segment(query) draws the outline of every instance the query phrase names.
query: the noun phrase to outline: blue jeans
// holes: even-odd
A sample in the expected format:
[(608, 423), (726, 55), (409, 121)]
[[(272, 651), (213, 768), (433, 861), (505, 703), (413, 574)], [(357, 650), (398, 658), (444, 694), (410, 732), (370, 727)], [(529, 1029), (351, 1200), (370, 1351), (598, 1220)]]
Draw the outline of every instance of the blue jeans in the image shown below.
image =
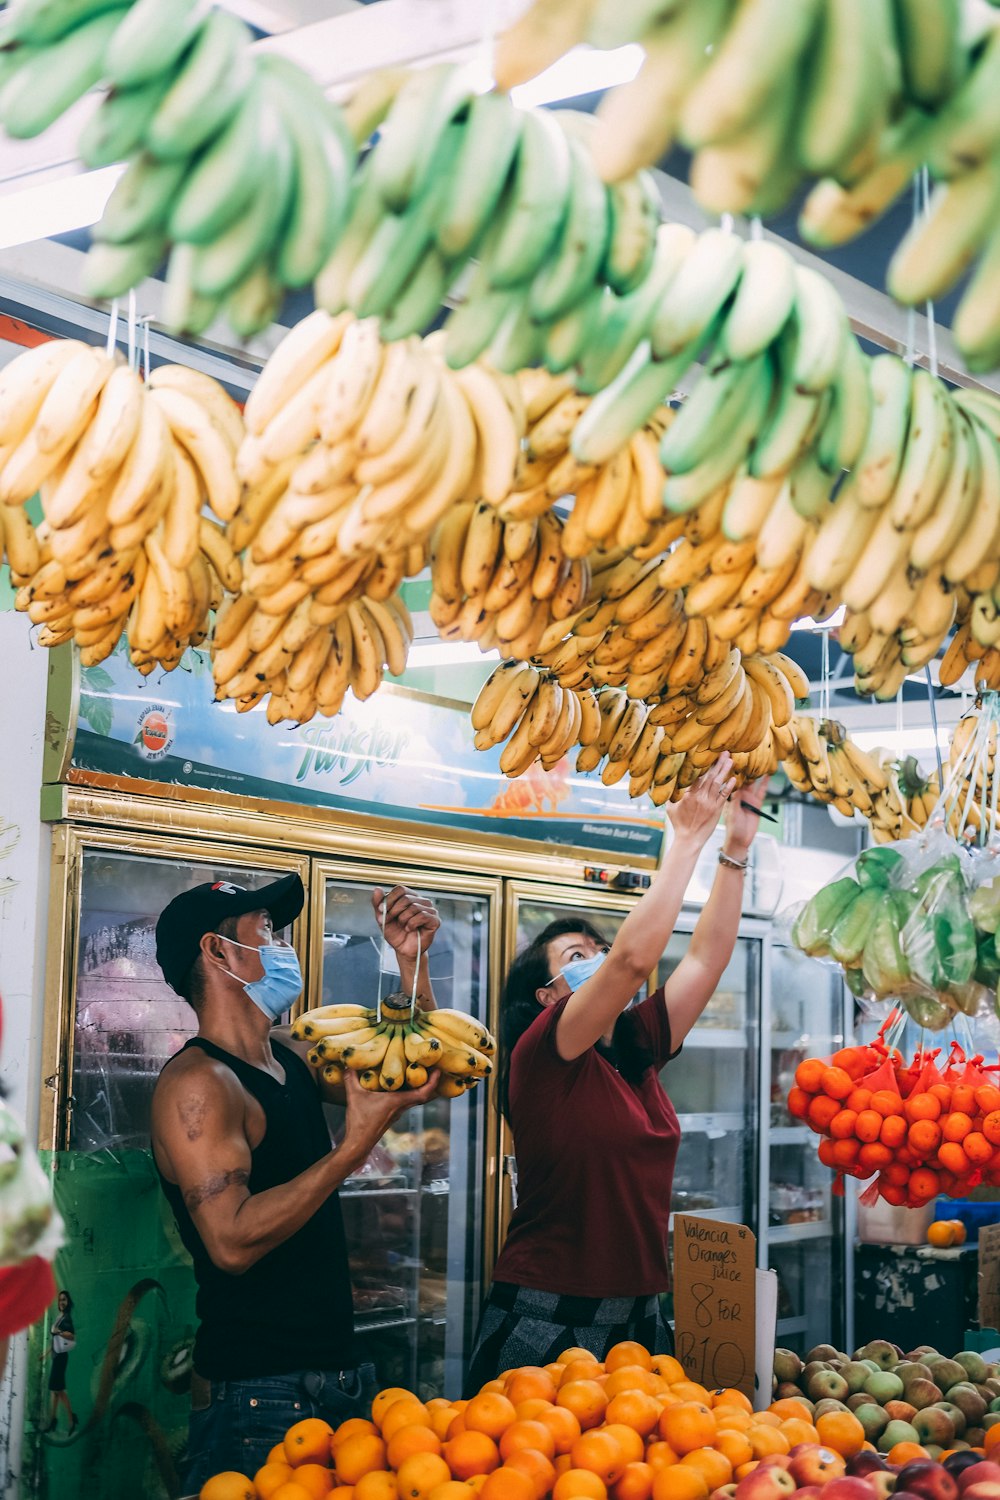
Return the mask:
[(195, 1495), (210, 1476), (230, 1469), (251, 1478), (266, 1461), (268, 1453), (294, 1423), (308, 1417), (321, 1417), (335, 1426), (349, 1418), (365, 1414), (376, 1389), (374, 1365), (366, 1364), (351, 1372), (302, 1371), (280, 1376), (211, 1383), (209, 1404), (202, 1409), (191, 1409), (184, 1494)]

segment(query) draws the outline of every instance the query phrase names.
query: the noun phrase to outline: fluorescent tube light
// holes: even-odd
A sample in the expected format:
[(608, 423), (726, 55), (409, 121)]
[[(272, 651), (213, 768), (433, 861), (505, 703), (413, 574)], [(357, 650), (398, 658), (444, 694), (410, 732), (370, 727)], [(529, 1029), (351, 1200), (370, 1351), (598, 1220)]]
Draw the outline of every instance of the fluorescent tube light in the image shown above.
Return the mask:
[(511, 90), (511, 98), (519, 107), (528, 107), (602, 91), (635, 78), (645, 55), (639, 44), (631, 44), (609, 51), (603, 51), (586, 47), (577, 47), (532, 80)]
[(496, 650), (481, 652), (476, 642), (431, 642), (414, 645), (408, 653), (408, 668), (479, 663), (491, 663), (500, 659), (500, 654)]

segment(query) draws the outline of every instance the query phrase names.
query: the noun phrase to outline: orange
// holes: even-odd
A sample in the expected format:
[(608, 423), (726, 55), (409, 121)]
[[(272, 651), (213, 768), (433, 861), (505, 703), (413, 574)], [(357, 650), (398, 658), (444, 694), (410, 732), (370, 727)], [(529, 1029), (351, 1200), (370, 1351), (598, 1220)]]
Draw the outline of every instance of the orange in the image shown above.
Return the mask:
[(467, 1430), (464, 1418), (464, 1414), (460, 1412), (453, 1416), (446, 1430), (445, 1437), (447, 1440), (451, 1440)]
[(896, 1090), (883, 1089), (872, 1093), (871, 1108), (884, 1116), (903, 1112), (903, 1102), (899, 1094)]
[(773, 1412), (769, 1410), (753, 1414), (750, 1426), (760, 1426), (780, 1427), (782, 1419)]
[(752, 1415), (753, 1409), (752, 1403), (743, 1392), (733, 1388), (721, 1388), (712, 1392), (710, 1404), (713, 1409), (721, 1407), (741, 1409), (747, 1413)]
[(604, 1388), (593, 1380), (576, 1380), (560, 1386), (557, 1398), (557, 1406), (567, 1408), (579, 1421), (582, 1431), (597, 1426), (604, 1416), (608, 1402)]
[(646, 1462), (655, 1470), (677, 1464), (679, 1461), (679, 1457), (666, 1441), (659, 1440), (648, 1444), (646, 1452)]
[(386, 1445), (388, 1464), (391, 1469), (398, 1470), (404, 1461), (415, 1454), (427, 1452), (440, 1455), (442, 1446), (440, 1440), (431, 1428), (420, 1425), (409, 1425), (397, 1429)]
[(686, 1377), (682, 1364), (673, 1356), (665, 1355), (654, 1355), (651, 1361), (651, 1365), (653, 1372), (670, 1383), (682, 1380)]
[(885, 1146), (894, 1149), (900, 1147), (907, 1138), (907, 1124), (904, 1118), (898, 1115), (890, 1115), (883, 1119), (879, 1137), (880, 1142)]
[(399, 1500), (424, 1500), (435, 1487), (449, 1481), (452, 1476), (448, 1465), (440, 1455), (425, 1452), (414, 1454), (404, 1460), (396, 1474)]
[(293, 1472), (294, 1483), (307, 1491), (313, 1500), (325, 1500), (334, 1487), (332, 1471), (324, 1465), (311, 1463), (298, 1466)]
[[(934, 1121), (927, 1119), (919, 1119), (910, 1126), (907, 1138), (908, 1146), (916, 1156), (926, 1158), (935, 1154), (940, 1143), (942, 1134), (940, 1126)], [(974, 1138), (970, 1135), (966, 1140), (965, 1145), (967, 1150), (969, 1140)]]
[(638, 1462), (644, 1458), (645, 1446), (643, 1439), (633, 1428), (625, 1424), (607, 1422), (599, 1431), (613, 1438), (617, 1443), (621, 1451), (625, 1463)]
[(831, 1098), (840, 1101), (846, 1099), (854, 1089), (854, 1082), (848, 1073), (840, 1067), (829, 1066), (824, 1069), (821, 1080), (822, 1091)]
[(622, 1341), (614, 1346), (608, 1351), (605, 1361), (605, 1368), (609, 1375), (625, 1367), (637, 1367), (648, 1371), (652, 1370), (652, 1359), (648, 1350), (636, 1341)]
[(551, 1402), (555, 1399), (556, 1385), (550, 1373), (541, 1367), (526, 1366), (512, 1373), (507, 1382), (505, 1393), (514, 1405), (532, 1398), (538, 1398)]
[(818, 1158), (823, 1165), (833, 1169), (837, 1164), (837, 1148), (844, 1143), (824, 1137), (819, 1143), (817, 1150)]
[(507, 1462), (505, 1467), (526, 1475), (534, 1484), (536, 1500), (541, 1500), (550, 1493), (557, 1477), (554, 1464), (548, 1456), (538, 1450), (524, 1448), (515, 1452)]
[(982, 1132), (974, 1130), (967, 1135), (962, 1143), (964, 1152), (971, 1162), (977, 1165), (981, 1165), (991, 1160), (995, 1149)]
[(779, 1429), (789, 1441), (792, 1448), (801, 1443), (816, 1443), (818, 1439), (817, 1430), (813, 1424), (802, 1418), (790, 1418), (782, 1421)]
[(804, 1398), (784, 1398), (772, 1403), (768, 1409), (773, 1414), (777, 1415), (783, 1421), (790, 1418), (799, 1418), (809, 1420), (812, 1414), (812, 1405)]
[(806, 1059), (796, 1069), (795, 1082), (797, 1086), (811, 1093), (815, 1094), (819, 1092), (822, 1086), (822, 1081), (826, 1066), (820, 1059)]
[(859, 1452), (865, 1440), (865, 1432), (861, 1423), (852, 1412), (829, 1412), (817, 1419), (815, 1426), (820, 1442), (844, 1458), (850, 1457)]
[(294, 1469), (286, 1462), (274, 1462), (269, 1459), (257, 1472), (254, 1477), (253, 1482), (259, 1500), (270, 1500), (275, 1490), (280, 1486), (294, 1477)]
[(589, 1500), (606, 1500), (607, 1488), (597, 1474), (590, 1470), (571, 1468), (559, 1475), (554, 1486), (552, 1500)]
[(276, 1463), (287, 1464), (287, 1459), (285, 1453), (283, 1441), (275, 1444), (269, 1452), (265, 1461), (266, 1465)]
[(986, 1115), (1000, 1109), (1000, 1088), (990, 1084), (981, 1085), (975, 1089), (975, 1102), (979, 1111)]
[(726, 1458), (734, 1470), (740, 1465), (749, 1462), (754, 1458), (751, 1444), (745, 1433), (724, 1427), (717, 1432), (714, 1443), (716, 1450)]
[(988, 1455), (1000, 1440), (1000, 1424), (996, 1424), (985, 1430), (984, 1449)]
[(574, 1414), (566, 1408), (554, 1406), (547, 1411), (540, 1414), (538, 1419), (553, 1435), (557, 1455), (568, 1454), (574, 1442), (581, 1432), (580, 1423)]
[(925, 1459), (930, 1456), (922, 1445), (908, 1441), (904, 1441), (894, 1445), (886, 1456), (890, 1464), (903, 1465), (917, 1459)]
[(486, 1434), (476, 1431), (466, 1431), (448, 1442), (444, 1447), (443, 1455), (454, 1477), (459, 1480), (466, 1480), (478, 1474), (489, 1474), (500, 1465), (500, 1457), (496, 1442)]
[(387, 1456), (384, 1442), (377, 1435), (359, 1434), (338, 1445), (335, 1457), (336, 1477), (340, 1484), (357, 1485), (361, 1478), (368, 1473), (385, 1469)]
[(438, 1486), (429, 1493), (428, 1500), (469, 1500), (470, 1488), (467, 1484), (452, 1480)]
[(297, 1483), (294, 1478), (282, 1484), (278, 1489), (273, 1492), (273, 1500), (311, 1500), (310, 1491)]
[(431, 1429), (442, 1442), (447, 1438), (450, 1425), (458, 1414), (453, 1406), (446, 1402), (439, 1406), (435, 1406), (432, 1410), (432, 1403), (428, 1403), (428, 1410), (431, 1421)]
[(937, 1194), (939, 1187), (939, 1179), (935, 1172), (926, 1168), (916, 1169), (911, 1175), (909, 1187), (911, 1196), (915, 1199), (929, 1200)]
[(246, 1476), (235, 1471), (224, 1471), (210, 1478), (199, 1492), (199, 1500), (255, 1500), (254, 1487), (253, 1482)]
[(851, 1167), (856, 1163), (860, 1148), (859, 1142), (855, 1139), (840, 1140), (833, 1143), (833, 1165), (837, 1167)]
[(373, 1400), (372, 1405), (372, 1420), (376, 1425), (380, 1425), (382, 1417), (392, 1404), (401, 1399), (416, 1400), (414, 1393), (402, 1387), (389, 1387), (379, 1392)]
[(730, 1482), (732, 1478), (732, 1465), (724, 1455), (710, 1446), (692, 1451), (681, 1459), (682, 1466), (694, 1468), (703, 1475), (711, 1490)]
[(844, 1108), (830, 1121), (829, 1134), (835, 1139), (844, 1139), (853, 1136), (858, 1113), (850, 1109)]
[(397, 1500), (398, 1490), (396, 1475), (383, 1469), (369, 1471), (359, 1480), (353, 1491), (354, 1500)]
[(696, 1469), (680, 1464), (670, 1467), (661, 1469), (654, 1474), (652, 1500), (705, 1500), (709, 1493), (709, 1488), (703, 1474)]
[(536, 1500), (534, 1484), (529, 1476), (504, 1464), (487, 1477), (480, 1493), (484, 1500)]
[(571, 1346), (558, 1355), (558, 1362), (564, 1366), (578, 1359), (590, 1360), (595, 1361), (596, 1357), (592, 1351), (586, 1349), (581, 1346)]
[(720, 1406), (712, 1410), (718, 1431), (724, 1429), (746, 1433), (754, 1423), (755, 1417), (753, 1413), (748, 1414), (739, 1408)]
[(945, 1170), (957, 1175), (963, 1175), (968, 1171), (969, 1161), (961, 1143), (946, 1141), (938, 1148), (938, 1159)]
[(403, 1427), (410, 1425), (422, 1425), (432, 1429), (432, 1419), (425, 1406), (414, 1397), (408, 1397), (393, 1403), (384, 1414), (379, 1425), (383, 1439), (387, 1442)]
[(595, 1357), (591, 1356), (585, 1359), (577, 1359), (569, 1361), (565, 1364), (560, 1380), (560, 1388), (565, 1385), (580, 1380), (595, 1380), (604, 1374), (603, 1369)]
[(610, 1398), (624, 1392), (637, 1391), (652, 1394), (656, 1388), (659, 1378), (650, 1371), (638, 1365), (620, 1365), (609, 1375), (605, 1388)]
[(758, 1424), (751, 1428), (748, 1436), (755, 1459), (762, 1459), (771, 1454), (780, 1453), (789, 1453), (791, 1445), (780, 1429), (762, 1424)]
[(585, 1432), (572, 1446), (571, 1457), (573, 1468), (589, 1470), (598, 1475), (606, 1486), (615, 1483), (623, 1472), (627, 1461), (619, 1443), (614, 1436), (603, 1431)]
[(545, 1413), (555, 1409), (554, 1402), (539, 1398), (529, 1398), (529, 1399), (515, 1403), (515, 1413), (517, 1421), (530, 1420), (537, 1420)]
[(789, 1114), (796, 1119), (805, 1119), (813, 1096), (798, 1086), (794, 1086), (789, 1092), (786, 1103)]
[[(955, 1142), (961, 1142), (972, 1129), (972, 1120), (968, 1114), (958, 1111), (952, 1111), (942, 1121), (942, 1133), (944, 1141)], [(984, 1120), (984, 1133), (990, 1138), (989, 1133), (986, 1129), (986, 1123)]]
[(827, 1130), (835, 1116), (840, 1112), (840, 1103), (824, 1094), (819, 1094), (811, 1100), (806, 1117), (810, 1127), (819, 1132)]
[(654, 1397), (639, 1390), (629, 1390), (613, 1396), (607, 1407), (605, 1415), (607, 1421), (616, 1424), (622, 1424), (632, 1429), (643, 1437), (647, 1437), (656, 1428), (660, 1413), (659, 1404)]
[(755, 1469), (761, 1465), (758, 1460), (754, 1460), (739, 1466), (734, 1471), (734, 1480), (738, 1482), (744, 1478)]
[(685, 1380), (672, 1383), (669, 1394), (683, 1402), (697, 1402), (707, 1406), (711, 1406), (711, 1397), (707, 1388), (693, 1381)]
[(637, 1461), (627, 1464), (620, 1478), (613, 1487), (614, 1500), (651, 1500), (654, 1471), (649, 1464), (641, 1461)]
[(715, 1435), (716, 1425), (711, 1410), (702, 1403), (692, 1401), (666, 1408), (661, 1414), (658, 1426), (660, 1434), (670, 1445), (678, 1455), (682, 1456), (698, 1448), (711, 1445)]
[(868, 1170), (875, 1171), (890, 1164), (892, 1160), (892, 1153), (890, 1149), (878, 1142), (863, 1145), (858, 1154), (858, 1165)]
[(858, 1113), (855, 1123), (855, 1134), (859, 1140), (866, 1143), (878, 1141), (880, 1134), (884, 1117), (874, 1109), (868, 1108)]
[(956, 1219), (947, 1222), (952, 1225), (954, 1233), (954, 1244), (960, 1246), (965, 1244), (967, 1237), (967, 1232), (965, 1224), (960, 1220)]
[(499, 1450), (501, 1458), (505, 1462), (516, 1452), (525, 1449), (531, 1449), (544, 1453), (550, 1460), (555, 1454), (555, 1438), (548, 1428), (539, 1422), (527, 1420), (516, 1420), (503, 1433), (499, 1442)]
[(331, 1446), (334, 1430), (327, 1422), (319, 1418), (306, 1418), (294, 1424), (287, 1430), (283, 1442), (287, 1462), (294, 1468), (304, 1463), (328, 1464), (330, 1460)]
[(859, 1112), (869, 1108), (872, 1096), (872, 1090), (860, 1086), (855, 1088), (846, 1102), (847, 1107)]
[(365, 1434), (377, 1435), (378, 1430), (374, 1423), (361, 1418), (351, 1418), (342, 1423), (335, 1431), (331, 1440), (331, 1448), (334, 1454), (343, 1443), (352, 1437)]
[(513, 1372), (505, 1372), (500, 1376), (485, 1383), (477, 1394), (499, 1393), (504, 1394), (505, 1392), (507, 1380)]
[(912, 1123), (918, 1121), (935, 1121), (939, 1119), (941, 1114), (941, 1102), (931, 1094), (926, 1092), (912, 1094), (905, 1102), (903, 1108), (907, 1119)]
[(482, 1432), (496, 1441), (516, 1419), (516, 1413), (512, 1402), (505, 1396), (498, 1393), (479, 1394), (471, 1400), (462, 1415), (466, 1430)]
[(938, 1220), (932, 1223), (927, 1229), (927, 1242), (931, 1245), (938, 1248), (948, 1248), (956, 1244), (953, 1226), (951, 1221)]
[(330, 1492), (330, 1500), (353, 1500), (353, 1495), (354, 1491), (352, 1486), (336, 1486)]

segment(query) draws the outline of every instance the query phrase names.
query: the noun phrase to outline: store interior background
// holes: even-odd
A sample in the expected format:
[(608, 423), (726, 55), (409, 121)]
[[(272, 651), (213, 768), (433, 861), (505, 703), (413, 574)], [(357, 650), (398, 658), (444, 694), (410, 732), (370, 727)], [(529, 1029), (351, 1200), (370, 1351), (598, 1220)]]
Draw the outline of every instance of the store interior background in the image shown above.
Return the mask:
[[(859, 1243), (855, 1187), (836, 1200), (807, 1130), (788, 1119), (782, 1103), (798, 1058), (834, 1049), (856, 1021), (853, 1003), (834, 973), (789, 954), (779, 913), (823, 883), (863, 847), (864, 825), (782, 796), (775, 784), (777, 827), (762, 840), (761, 878), (731, 967), (671, 1086), (684, 1132), (674, 1206), (750, 1223), (759, 1237), (760, 1263), (780, 1271), (778, 1342), (803, 1351), (821, 1341), (849, 1348), (882, 1330), (887, 1296), (917, 1314), (928, 1263)], [(4, 701), (0, 747), (0, 973), (3, 977), (3, 1069), (12, 1104), (45, 1146), (70, 1144), (52, 1104), (59, 1087), (49, 1070), (54, 1027), (69, 1024), (61, 1054), (74, 1046), (70, 1009), (53, 1016), (74, 967), (55, 937), (66, 892), (68, 845), (41, 816), (49, 654), (34, 646), (3, 569), (0, 573), (0, 655)], [(375, 1350), (401, 1379), (455, 1387), (481, 1284), (503, 1222), (508, 1154), (494, 1112), (481, 1095), (463, 1103), (460, 1167), (453, 1119), (451, 1161), (435, 1176), (433, 1151), (383, 1164), (386, 1196), (403, 1180), (415, 1201), (391, 1230), (412, 1249), (369, 1276), (371, 1294), (399, 1287), (400, 1319), (370, 1315)], [(305, 941), (315, 981), (340, 972), (336, 984), (372, 983), (371, 963), (352, 969), (344, 938), (363, 930), (363, 887), (395, 874), (441, 898), (455, 933), (485, 922), (480, 959), (447, 950), (456, 984), (454, 1002), (488, 1018), (494, 1012), (501, 957), (554, 910), (604, 908), (611, 928), (632, 898), (599, 893), (582, 879), (582, 861), (563, 861), (546, 881), (542, 851), (524, 850), (522, 874), (481, 869), (470, 880), (460, 852), (411, 840), (405, 828), (400, 839), (376, 837), (368, 865), (306, 840), (281, 850), (309, 874), (313, 898)], [(85, 101), (39, 141), (0, 144), (0, 366), (21, 352), (20, 327), (97, 340), (107, 332), (107, 311), (77, 293), (94, 187), (70, 160)], [(227, 6), (254, 26), (261, 43), (307, 65), (336, 98), (364, 66), (477, 55), (505, 7), (483, 0), (234, 0)], [(794, 207), (767, 228), (831, 276), (868, 351), (913, 346), (923, 360), (930, 344), (927, 319), (908, 316), (883, 292), (885, 265), (911, 218), (903, 201), (874, 230), (822, 261), (797, 242)], [(816, 706), (825, 674), (829, 711), (864, 749), (883, 744), (933, 766), (935, 745), (924, 681), (910, 678), (897, 704), (862, 703), (852, 691), (850, 663), (827, 631), (801, 628), (788, 648), (810, 676)], [(215, 376), (242, 400), (267, 355), (308, 306), (289, 298), (280, 325), (237, 349), (221, 323), (192, 346), (169, 338), (155, 327), (164, 287), (151, 280), (136, 294), (139, 316), (153, 320), (148, 344), (154, 361), (177, 359)], [(471, 703), (491, 666), (472, 648), (443, 648), (426, 611), (430, 585), (418, 578), (403, 589), (417, 626), (415, 648), (401, 687), (458, 703)], [(19, 1466), (32, 1389), (26, 1344), (20, 1340), (0, 1394), (0, 1477)], [(86, 824), (73, 834), (84, 859), (121, 857), (121, 845), (141, 846), (140, 858), (177, 857), (178, 840), (167, 822), (142, 834), (109, 828), (103, 853)], [(971, 1248), (940, 1253), (933, 1272), (947, 1288), (947, 1318), (965, 1331)], [(685, 186), (686, 162), (671, 155), (657, 172), (666, 214), (701, 229), (707, 222)], [(580, 66), (524, 98), (592, 109), (601, 92)], [(937, 690), (938, 746), (946, 752), (951, 728), (971, 701), (966, 693)], [(419, 1319), (444, 1331), (423, 1373), (417, 1368), (415, 1334)], [(371, 1196), (351, 1229), (359, 1246), (385, 1234)], [(947, 326), (937, 328), (939, 370), (948, 378), (952, 355)], [(233, 849), (217, 826), (206, 824), (203, 837), (222, 857)], [(961, 286), (936, 311), (946, 325)], [(664, 960), (667, 970), (686, 940), (680, 931)], [(698, 912), (693, 899), (680, 925), (688, 932)], [(981, 1039), (996, 1050), (996, 1028), (986, 1024)], [(346, 917), (334, 922), (338, 891)], [(996, 373), (979, 383), (1000, 390)]]

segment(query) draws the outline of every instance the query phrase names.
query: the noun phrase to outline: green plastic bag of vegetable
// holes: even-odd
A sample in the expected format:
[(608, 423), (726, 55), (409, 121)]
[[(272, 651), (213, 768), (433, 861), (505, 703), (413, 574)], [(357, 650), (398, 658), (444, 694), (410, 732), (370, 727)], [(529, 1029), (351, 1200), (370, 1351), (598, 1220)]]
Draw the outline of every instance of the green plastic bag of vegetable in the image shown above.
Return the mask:
[(830, 954), (846, 968), (856, 967), (860, 963), (867, 939), (881, 907), (887, 896), (886, 887), (870, 886), (861, 890), (838, 919), (832, 930), (829, 945)]
[(791, 932), (794, 944), (812, 957), (828, 956), (830, 938), (835, 925), (848, 906), (860, 893), (861, 887), (852, 877), (844, 877), (820, 889), (807, 903), (796, 919)]
[(862, 886), (884, 888), (888, 887), (902, 867), (903, 862), (901, 854), (892, 846), (875, 846), (865, 850), (859, 855), (855, 866), (857, 878)]

